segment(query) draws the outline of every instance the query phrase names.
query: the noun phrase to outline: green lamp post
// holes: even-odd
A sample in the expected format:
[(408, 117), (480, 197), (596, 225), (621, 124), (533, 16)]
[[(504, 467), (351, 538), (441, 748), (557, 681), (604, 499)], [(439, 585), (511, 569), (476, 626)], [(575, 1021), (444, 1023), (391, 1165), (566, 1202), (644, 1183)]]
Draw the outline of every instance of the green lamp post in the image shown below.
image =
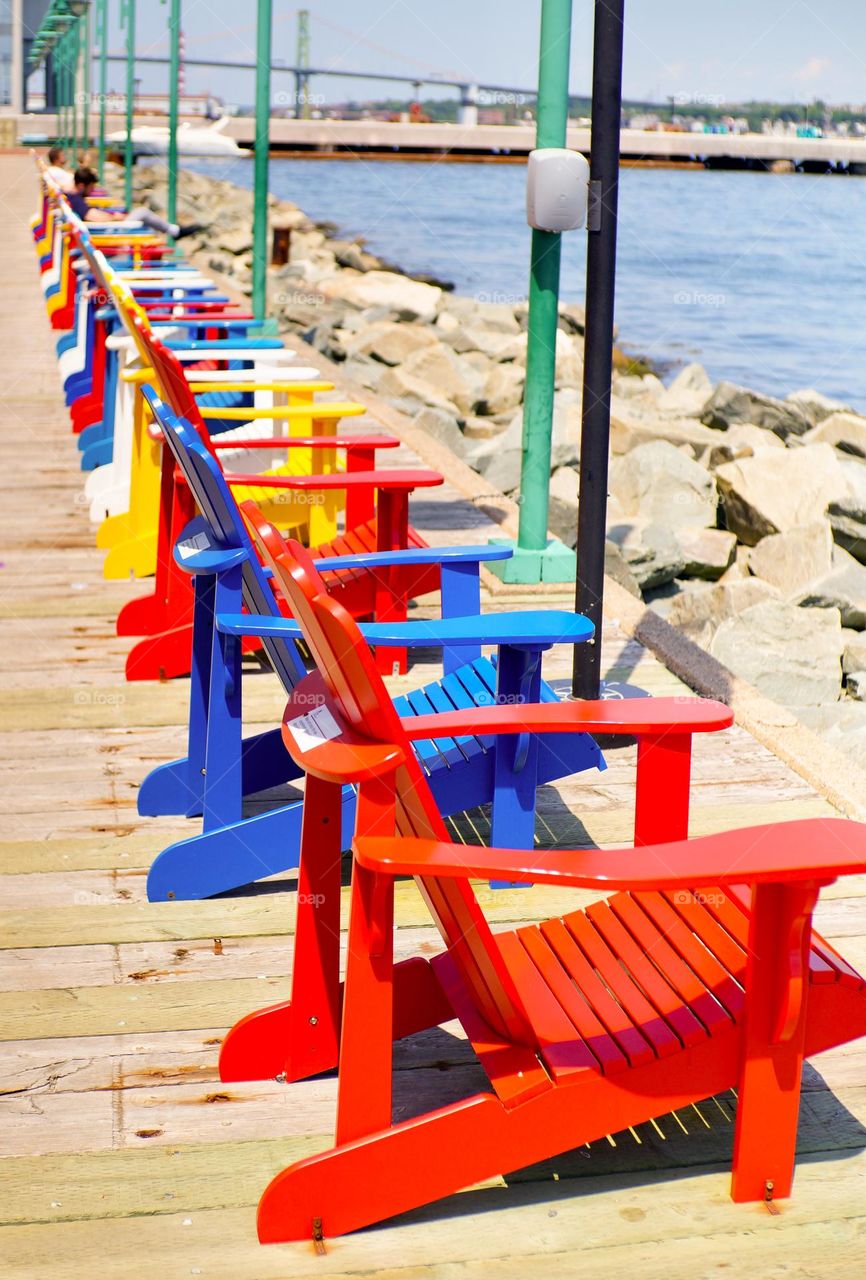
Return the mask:
[[(530, 159), (527, 188), (527, 207), (538, 211), (529, 218), (532, 226), (526, 378), (524, 395), (519, 532), (513, 558), (490, 566), (506, 583), (573, 582), (576, 563), (574, 553), (556, 539), (547, 539), (562, 231), (581, 225), (586, 205), (586, 162), (576, 153), (566, 152), (568, 113), (572, 0), (542, 0), (536, 133), (536, 147)], [(572, 216), (558, 218), (559, 210), (572, 211)]]
[(252, 289), (253, 312), (257, 320), (265, 322), (267, 307), (267, 261), (268, 193), (271, 57), (272, 11), (272, 0), (258, 0), (255, 115), (255, 146)]
[(181, 12), (181, 0), (170, 0), (169, 33), (170, 40), (169, 99), (169, 134), (167, 164), (168, 168), (167, 183), (167, 214), (169, 222), (173, 223), (177, 222), (177, 200), (178, 154), (177, 135), (179, 119), (180, 32)]
[(104, 181), (105, 158), (107, 78), (108, 36), (108, 0), (97, 0), (95, 34), (99, 50), (98, 128), (98, 170), (100, 181)]
[(125, 204), (128, 209), (132, 206), (134, 149), (132, 136), (134, 111), (135, 77), (135, 0), (121, 0), (120, 18), (126, 33), (126, 131), (124, 151), (125, 185)]

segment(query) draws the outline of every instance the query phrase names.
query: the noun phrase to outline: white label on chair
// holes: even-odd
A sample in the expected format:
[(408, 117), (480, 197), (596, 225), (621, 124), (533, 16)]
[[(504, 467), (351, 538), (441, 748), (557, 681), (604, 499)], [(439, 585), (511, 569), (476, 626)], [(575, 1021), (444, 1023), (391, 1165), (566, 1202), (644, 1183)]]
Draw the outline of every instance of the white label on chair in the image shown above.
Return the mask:
[(340, 736), (341, 729), (328, 708), (322, 705), (311, 712), (288, 723), (287, 727), (300, 750), (310, 750), (323, 742)]
[(179, 542), (177, 546), (178, 554), (184, 559), (188, 558), (200, 551), (205, 550), (210, 548), (209, 540), (206, 533), (202, 532), (191, 537), (184, 542)]

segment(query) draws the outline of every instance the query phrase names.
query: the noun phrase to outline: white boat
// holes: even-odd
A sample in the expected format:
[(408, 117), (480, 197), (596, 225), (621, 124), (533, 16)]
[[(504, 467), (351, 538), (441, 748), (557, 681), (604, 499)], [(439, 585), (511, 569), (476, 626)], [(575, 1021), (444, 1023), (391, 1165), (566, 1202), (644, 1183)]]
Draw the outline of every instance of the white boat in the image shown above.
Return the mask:
[[(222, 132), (230, 118), (224, 116), (210, 125), (200, 125), (183, 122), (178, 126), (177, 137), (178, 154), (182, 156), (213, 156), (218, 157), (237, 156), (247, 154), (235, 141)], [(135, 156), (166, 156), (169, 148), (169, 128), (162, 125), (141, 125), (132, 129), (133, 148)], [(108, 135), (107, 141), (125, 146), (127, 130), (121, 130)]]

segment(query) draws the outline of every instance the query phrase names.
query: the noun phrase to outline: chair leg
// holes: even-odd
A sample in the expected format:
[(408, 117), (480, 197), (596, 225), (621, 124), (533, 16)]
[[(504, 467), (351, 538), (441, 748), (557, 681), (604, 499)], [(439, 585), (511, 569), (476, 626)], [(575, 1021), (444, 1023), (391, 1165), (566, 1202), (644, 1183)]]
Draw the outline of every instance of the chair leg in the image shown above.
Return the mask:
[(790, 1196), (793, 1179), (808, 1001), (811, 918), (818, 895), (817, 885), (804, 883), (759, 885), (754, 888), (746, 979), (746, 1003), (738, 1106), (736, 1119), (731, 1195), (736, 1202), (782, 1199)]

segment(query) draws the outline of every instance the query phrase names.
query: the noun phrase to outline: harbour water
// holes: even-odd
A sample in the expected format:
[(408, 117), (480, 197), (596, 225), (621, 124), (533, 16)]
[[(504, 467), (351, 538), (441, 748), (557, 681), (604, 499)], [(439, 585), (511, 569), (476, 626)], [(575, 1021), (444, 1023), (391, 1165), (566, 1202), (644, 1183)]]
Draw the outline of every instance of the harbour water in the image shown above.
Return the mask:
[[(622, 344), (671, 371), (690, 360), (701, 360), (714, 380), (725, 378), (780, 396), (807, 384), (866, 411), (866, 181), (850, 177), (664, 170), (622, 170), (617, 315)], [(408, 270), (429, 272), (454, 282), (457, 291), (504, 302), (524, 298), (527, 290), (529, 235), (523, 215), (524, 168), (513, 165), (273, 160), (270, 186), (276, 196), (295, 201), (312, 217), (336, 222), (342, 235), (364, 235), (370, 248)], [(582, 301), (585, 241), (581, 231), (564, 238), (562, 297)], [(195, 161), (196, 169), (246, 186), (252, 184), (252, 164), (244, 161)]]

